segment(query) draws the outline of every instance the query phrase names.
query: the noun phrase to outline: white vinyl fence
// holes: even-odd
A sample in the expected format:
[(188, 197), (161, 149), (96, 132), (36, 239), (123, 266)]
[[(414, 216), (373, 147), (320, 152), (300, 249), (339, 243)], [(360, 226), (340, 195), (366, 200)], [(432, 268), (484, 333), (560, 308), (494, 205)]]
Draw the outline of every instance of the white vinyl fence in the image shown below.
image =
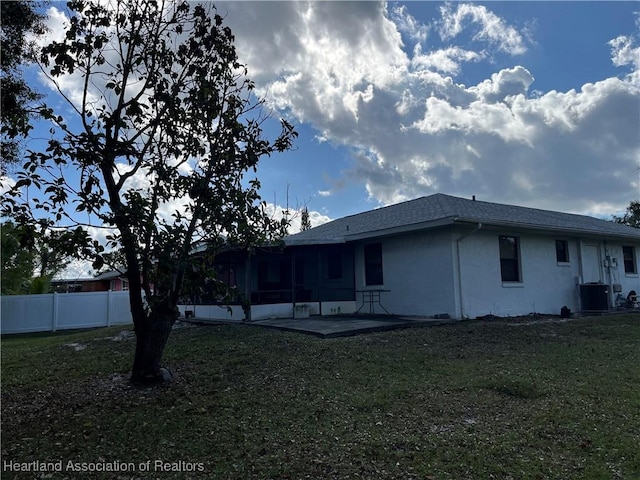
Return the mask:
[(22, 333), (100, 327), (123, 324), (132, 324), (132, 319), (129, 303), (129, 292), (110, 292), (101, 292), (60, 293), (33, 295), (1, 296), (0, 313), (0, 330), (2, 334)]

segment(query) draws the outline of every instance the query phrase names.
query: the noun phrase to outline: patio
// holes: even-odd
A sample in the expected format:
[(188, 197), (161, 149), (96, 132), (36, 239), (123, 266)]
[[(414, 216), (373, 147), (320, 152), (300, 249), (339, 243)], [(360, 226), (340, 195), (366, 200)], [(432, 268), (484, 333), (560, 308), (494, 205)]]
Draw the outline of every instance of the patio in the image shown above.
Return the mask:
[(313, 335), (323, 338), (330, 338), (350, 336), (366, 333), (399, 329), (404, 328), (427, 327), (457, 322), (457, 320), (444, 318), (440, 319), (419, 317), (405, 317), (389, 315), (370, 316), (366, 315), (351, 315), (349, 316), (319, 317), (313, 317), (302, 319), (271, 319), (248, 322), (233, 320), (215, 320), (191, 318), (187, 321), (200, 324), (242, 324), (280, 330), (296, 332)]

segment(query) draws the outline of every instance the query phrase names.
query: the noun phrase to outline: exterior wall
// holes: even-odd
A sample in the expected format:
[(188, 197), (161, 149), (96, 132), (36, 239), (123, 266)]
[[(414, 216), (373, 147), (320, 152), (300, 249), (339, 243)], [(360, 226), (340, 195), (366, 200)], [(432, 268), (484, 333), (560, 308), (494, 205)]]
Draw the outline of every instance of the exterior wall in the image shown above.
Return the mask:
[(65, 280), (54, 280), (52, 283), (52, 288), (55, 292), (60, 293), (96, 292), (117, 291), (119, 292), (128, 290), (128, 284), (127, 288), (123, 288), (123, 281), (127, 281), (119, 277), (109, 279), (87, 279)]
[(186, 311), (190, 311), (195, 318), (234, 321), (242, 321), (244, 318), (244, 313), (241, 306), (235, 305), (230, 306), (231, 310), (230, 313), (226, 306), (214, 305), (198, 305), (190, 304), (188, 305), (179, 305), (178, 308), (180, 312), (180, 315), (184, 317)]
[[(335, 282), (327, 280), (327, 256), (335, 250), (320, 251), (319, 257), (313, 246), (294, 250), (295, 261), (287, 270), (290, 274), (280, 303), (266, 301), (264, 305), (252, 304), (252, 319), (294, 318), (292, 283), (311, 292), (310, 298), (297, 298), (296, 305), (307, 305), (306, 314), (326, 316), (340, 314), (369, 313), (369, 302), (363, 303), (363, 291), (382, 290), (379, 303), (373, 302), (373, 312), (425, 316), (447, 314), (454, 318), (472, 318), (491, 314), (499, 316), (526, 315), (530, 313), (558, 314), (564, 305), (574, 312), (582, 310), (579, 285), (584, 282), (600, 281), (609, 285), (609, 304), (614, 308), (617, 294), (613, 292), (613, 284), (619, 284), (624, 298), (632, 290), (640, 293), (639, 263), (640, 243), (606, 241), (602, 239), (573, 237), (494, 228), (485, 226), (466, 225), (359, 241), (343, 251), (343, 277)], [(520, 282), (502, 282), (499, 241), (499, 235), (516, 236), (519, 240), (519, 260)], [(382, 285), (366, 285), (364, 253), (366, 245), (381, 243), (383, 281)], [(219, 306), (195, 305), (195, 317), (241, 321), (245, 316), (239, 306), (234, 306), (231, 314)], [(625, 273), (622, 245), (635, 246), (635, 273)], [(347, 290), (355, 276), (355, 298), (329, 298), (325, 292)], [(558, 262), (556, 255), (556, 239), (567, 242), (569, 262)], [(256, 262), (252, 262), (252, 284), (257, 290)], [(276, 252), (270, 253), (278, 260), (292, 256), (291, 251), (284, 254)], [(317, 302), (319, 291), (328, 301)], [(193, 309), (192, 304), (180, 309)]]
[[(121, 278), (113, 278), (115, 279), (111, 279), (108, 283), (109, 287), (110, 290), (115, 291), (124, 291), (123, 284), (123, 279)], [(127, 287), (126, 291), (127, 289), (128, 291), (128, 285)]]
[[(357, 243), (355, 254), (355, 268), (356, 290), (370, 290), (381, 289), (390, 291), (381, 293), (381, 304), (391, 314), (428, 316), (446, 313), (453, 317), (456, 313), (453, 283), (453, 263), (452, 238), (449, 230), (443, 229), (408, 234)], [(366, 286), (365, 281), (364, 245), (378, 242), (382, 243), (383, 285), (375, 286)], [(369, 313), (369, 304), (362, 305), (362, 293), (356, 293), (356, 301), (361, 313)], [(374, 313), (385, 313), (379, 306), (374, 305)]]
[[(578, 241), (560, 236), (556, 239), (567, 240), (569, 249), (569, 263), (558, 263), (556, 259), (555, 237), (539, 236), (510, 231), (479, 230), (460, 242), (460, 268), (462, 296), (458, 317), (469, 318), (491, 314), (499, 316), (525, 315), (533, 312), (559, 314), (562, 307), (566, 306), (573, 311), (579, 310), (579, 293), (577, 285), (580, 272)], [(497, 238), (501, 235), (511, 235), (519, 237), (521, 282), (503, 282), (501, 277), (499, 243)]]
[(81, 292), (87, 292), (110, 291), (110, 280), (105, 280), (103, 281), (94, 281), (82, 282)]
[[(640, 256), (640, 243), (624, 242), (617, 241), (603, 243), (602, 247), (603, 269), (603, 278), (604, 282), (610, 285), (617, 284), (621, 285), (621, 295), (626, 298), (630, 291), (633, 290), (640, 295), (640, 278), (637, 272), (640, 272), (640, 262), (638, 257)], [(629, 273), (625, 272), (622, 246), (633, 246), (635, 249), (635, 273)], [(611, 302), (614, 307), (617, 294), (610, 289)]]
[[(214, 305), (179, 305), (180, 315), (184, 317), (186, 311), (192, 311), (195, 318), (202, 319), (233, 321), (243, 322), (245, 316), (241, 306), (235, 305), (230, 306), (231, 310), (230, 313), (226, 306)], [(251, 308), (252, 321), (273, 318), (295, 318), (294, 305), (290, 303), (276, 304), (254, 305)], [(337, 301), (335, 302), (322, 302), (322, 316), (326, 316), (344, 314), (353, 314), (356, 310), (356, 301)], [(307, 305), (306, 311), (310, 315), (318, 315), (320, 312), (320, 302), (304, 302), (296, 305)]]
[[(622, 258), (622, 243), (609, 243), (599, 240), (571, 238), (564, 236), (543, 235), (504, 230), (480, 229), (460, 242), (460, 284), (462, 288), (462, 297), (458, 302), (457, 318), (472, 318), (485, 315), (509, 316), (524, 315), (531, 313), (559, 314), (562, 307), (566, 306), (574, 312), (581, 310), (579, 285), (584, 281), (601, 281), (608, 284), (621, 283), (625, 297), (630, 289), (640, 292), (638, 274), (625, 274)], [(520, 264), (521, 282), (502, 282), (498, 239), (500, 235), (517, 236), (520, 243)], [(557, 263), (555, 240), (566, 240), (569, 248), (569, 262)], [(606, 268), (603, 263), (607, 255), (619, 259), (617, 268)], [(609, 288), (611, 305), (615, 306), (612, 288)]]
[[(200, 319), (218, 320), (240, 322), (244, 320), (245, 316), (241, 306), (235, 305), (230, 306), (231, 312), (224, 305), (180, 305), (179, 308), (181, 316), (185, 316), (185, 311), (190, 311), (194, 313), (194, 317)], [(251, 310), (251, 315), (252, 321), (274, 318), (294, 318), (294, 308), (292, 303), (279, 303), (277, 304), (252, 305)]]
[(322, 308), (322, 316), (327, 316), (345, 314), (352, 314), (356, 312), (357, 308), (356, 301), (329, 301), (327, 302), (322, 302), (321, 306)]

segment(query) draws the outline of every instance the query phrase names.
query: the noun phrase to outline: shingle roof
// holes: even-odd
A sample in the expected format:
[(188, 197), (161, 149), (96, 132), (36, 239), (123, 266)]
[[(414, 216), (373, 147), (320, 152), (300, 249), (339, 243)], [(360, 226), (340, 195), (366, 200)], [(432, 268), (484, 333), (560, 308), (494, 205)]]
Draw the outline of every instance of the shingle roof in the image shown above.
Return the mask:
[(430, 228), (455, 223), (480, 222), (486, 225), (493, 225), (585, 235), (613, 238), (625, 238), (640, 241), (640, 229), (608, 221), (587, 216), (465, 199), (443, 194), (435, 194), (429, 196), (341, 218), (285, 238), (285, 244), (292, 245), (339, 243), (359, 239)]

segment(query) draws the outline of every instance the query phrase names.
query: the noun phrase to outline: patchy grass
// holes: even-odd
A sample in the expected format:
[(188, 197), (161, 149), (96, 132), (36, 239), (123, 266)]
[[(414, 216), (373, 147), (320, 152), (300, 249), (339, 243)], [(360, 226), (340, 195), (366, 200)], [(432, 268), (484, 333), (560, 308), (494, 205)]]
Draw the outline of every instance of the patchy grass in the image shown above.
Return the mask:
[[(92, 478), (341, 479), (636, 479), (640, 473), (640, 316), (628, 315), (547, 322), (472, 321), (436, 327), (403, 330), (324, 340), (309, 336), (238, 325), (181, 328), (174, 330), (164, 359), (176, 376), (172, 384), (147, 390), (131, 388), (126, 382), (135, 340), (120, 327), (81, 332), (3, 337), (2, 342), (2, 462), (49, 462), (62, 473), (8, 472), (5, 464), (2, 478), (79, 478), (88, 476), (73, 469), (120, 468), (120, 473), (89, 472)], [(141, 471), (149, 460), (150, 473)]]

